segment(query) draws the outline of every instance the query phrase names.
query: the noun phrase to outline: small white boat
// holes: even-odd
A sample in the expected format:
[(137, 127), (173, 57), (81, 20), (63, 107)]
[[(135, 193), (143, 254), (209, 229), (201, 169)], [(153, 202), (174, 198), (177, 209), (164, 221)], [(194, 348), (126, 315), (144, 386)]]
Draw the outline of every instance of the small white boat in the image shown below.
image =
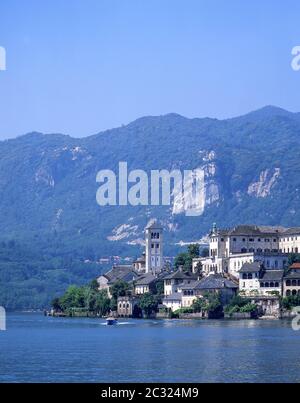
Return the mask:
[(117, 319), (112, 317), (109, 317), (106, 319), (107, 325), (113, 325), (117, 324)]

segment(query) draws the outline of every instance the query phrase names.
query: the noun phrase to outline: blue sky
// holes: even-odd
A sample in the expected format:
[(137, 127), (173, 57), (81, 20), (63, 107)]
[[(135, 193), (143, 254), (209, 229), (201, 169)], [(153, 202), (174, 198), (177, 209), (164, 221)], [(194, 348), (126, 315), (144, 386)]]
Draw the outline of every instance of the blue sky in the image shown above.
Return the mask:
[(69, 134), (73, 136), (84, 136), (124, 124), (144, 115), (158, 115), (174, 112), (190, 117), (211, 117), (224, 118), (239, 115), (269, 104), (277, 105), (292, 111), (300, 111), (300, 71), (296, 72), (291, 69), (291, 49), (300, 43), (300, 2), (296, 0), (227, 0), (44, 0), (0, 0), (0, 46), (5, 47), (7, 54), (7, 71), (0, 71), (0, 140), (33, 131)]

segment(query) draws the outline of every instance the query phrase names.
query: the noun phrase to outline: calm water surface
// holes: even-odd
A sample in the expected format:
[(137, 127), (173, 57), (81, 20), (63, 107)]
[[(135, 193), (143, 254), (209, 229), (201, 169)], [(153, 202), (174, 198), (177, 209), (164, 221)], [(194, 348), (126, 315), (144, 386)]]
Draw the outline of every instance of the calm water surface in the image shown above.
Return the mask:
[(7, 332), (0, 331), (0, 382), (143, 382), (300, 382), (300, 333), (292, 330), (289, 321), (195, 321), (173, 320), (121, 320), (118, 326), (107, 326), (103, 320), (83, 318), (78, 319), (45, 317), (40, 314), (8, 314)]

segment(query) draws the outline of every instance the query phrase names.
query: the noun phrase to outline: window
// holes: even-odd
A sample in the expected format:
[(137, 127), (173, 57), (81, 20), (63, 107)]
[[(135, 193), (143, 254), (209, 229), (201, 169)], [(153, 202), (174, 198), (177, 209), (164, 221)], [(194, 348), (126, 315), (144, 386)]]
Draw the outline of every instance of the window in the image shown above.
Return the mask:
[(244, 238), (241, 240), (244, 242), (247, 240)]
[(291, 292), (292, 291), (288, 290), (286, 292), (286, 296), (290, 296)]
[(246, 253), (247, 251), (247, 249), (246, 248), (242, 248), (241, 251), (241, 253)]
[(159, 244), (157, 242), (156, 246), (157, 250), (159, 248)]
[(296, 280), (292, 280), (292, 286), (297, 286), (297, 281)]
[(224, 238), (221, 238), (221, 242), (224, 242)]
[(158, 232), (157, 234), (157, 239), (161, 238), (160, 237), (160, 234)]
[(265, 287), (269, 287), (269, 283), (267, 282), (265, 282)]
[(277, 242), (277, 240), (275, 239), (273, 239), (273, 242)]
[(261, 240), (262, 239), (258, 238), (258, 242), (261, 242)]
[(249, 238), (249, 242), (254, 242), (254, 238)]
[(152, 242), (151, 246), (152, 250), (154, 248), (154, 244)]
[(248, 279), (252, 279), (253, 277), (251, 273), (248, 274)]
[(274, 282), (270, 282), (270, 287), (274, 287)]
[(278, 288), (279, 286), (279, 282), (275, 282), (275, 287)]
[(297, 290), (292, 290), (292, 295), (296, 295), (297, 294)]
[(233, 242), (236, 242), (236, 238), (233, 238)]
[(264, 288), (262, 287), (264, 287), (264, 283), (262, 282), (260, 282), (260, 287)]
[(286, 286), (291, 286), (291, 281), (289, 280), (286, 281)]
[(247, 274), (245, 273), (243, 273), (242, 277), (243, 279), (247, 279)]

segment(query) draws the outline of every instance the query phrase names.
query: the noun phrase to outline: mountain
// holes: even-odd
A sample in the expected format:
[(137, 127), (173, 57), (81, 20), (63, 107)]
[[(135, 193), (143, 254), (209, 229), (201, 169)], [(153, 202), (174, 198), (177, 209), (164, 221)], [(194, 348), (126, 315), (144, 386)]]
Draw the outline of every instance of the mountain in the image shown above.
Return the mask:
[[(84, 138), (74, 138), (60, 134), (31, 133), (14, 139), (0, 142), (0, 212), (1, 232), (0, 241), (3, 245), (2, 262), (0, 268), (0, 304), (12, 299), (1, 296), (13, 293), (12, 287), (17, 287), (19, 294), (23, 296), (25, 269), (19, 274), (17, 284), (13, 269), (4, 264), (7, 253), (17, 269), (19, 261), (12, 256), (11, 249), (27, 259), (29, 265), (33, 254), (38, 267), (44, 266), (32, 274), (31, 280), (38, 277), (44, 294), (43, 303), (49, 299), (48, 285), (53, 293), (72, 281), (79, 282), (94, 275), (102, 270), (101, 265), (76, 269), (86, 259), (93, 261), (106, 255), (136, 256), (142, 251), (143, 229), (149, 220), (156, 217), (161, 220), (165, 230), (166, 254), (173, 254), (180, 249), (179, 243), (199, 240), (207, 233), (213, 222), (222, 227), (243, 223), (295, 226), (300, 224), (299, 198), (300, 180), (300, 114), (289, 112), (277, 107), (269, 106), (242, 116), (224, 120), (205, 118), (188, 119), (177, 114), (143, 117), (127, 125)], [(109, 169), (117, 173), (119, 161), (127, 161), (128, 170), (142, 169), (149, 173), (154, 169), (203, 169), (205, 173), (204, 212), (199, 216), (187, 217), (181, 203), (176, 202), (174, 206), (110, 206), (100, 207), (96, 202), (96, 193), (99, 185), (96, 181), (97, 172), (102, 169)], [(48, 269), (62, 270), (67, 279), (53, 281), (45, 272), (48, 261)], [(38, 299), (39, 292), (31, 283), (29, 290), (34, 289)], [(27, 306), (30, 300), (29, 295), (23, 305)], [(78, 273), (72, 278), (75, 269)]]

